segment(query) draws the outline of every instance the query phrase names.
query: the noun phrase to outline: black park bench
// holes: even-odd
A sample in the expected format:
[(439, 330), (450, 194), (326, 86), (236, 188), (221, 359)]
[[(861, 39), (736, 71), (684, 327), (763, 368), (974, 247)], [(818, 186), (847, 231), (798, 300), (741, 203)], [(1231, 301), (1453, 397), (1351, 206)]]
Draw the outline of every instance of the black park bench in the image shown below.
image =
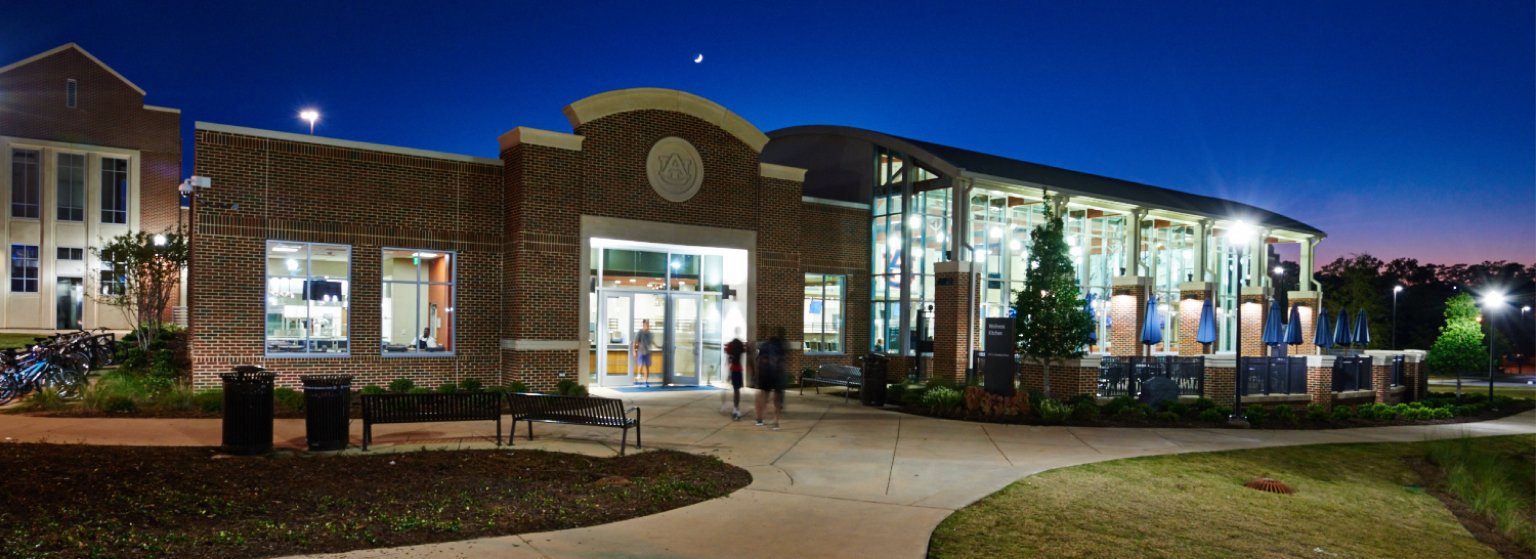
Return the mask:
[(363, 427), (362, 450), (367, 450), (372, 438), (371, 427), (376, 424), (469, 421), (496, 421), (496, 444), (500, 446), (502, 437), (501, 408), (501, 394), (485, 392), (463, 392), (450, 394), (441, 393), (419, 394), (365, 394), (361, 396)]
[(852, 391), (861, 387), (862, 372), (860, 368), (845, 365), (823, 364), (812, 374), (808, 371), (802, 373), (800, 380), (800, 393), (802, 394), (807, 384), (814, 383), (818, 394), (820, 385), (842, 386), (850, 389), (845, 392), (845, 403), (847, 402)]
[[(625, 409), (622, 401), (617, 399), (587, 396), (564, 396), (528, 393), (512, 393), (507, 395), (514, 432), (513, 437), (509, 437), (509, 445), (514, 436), (517, 421), (528, 421), (528, 439), (533, 440), (533, 422), (539, 422), (621, 428), (624, 432), (621, 440), (620, 457), (625, 454), (628, 430), (633, 427), (636, 431), (636, 446), (641, 448), (641, 432), (640, 411), (638, 407)], [(633, 418), (628, 414), (634, 411)]]

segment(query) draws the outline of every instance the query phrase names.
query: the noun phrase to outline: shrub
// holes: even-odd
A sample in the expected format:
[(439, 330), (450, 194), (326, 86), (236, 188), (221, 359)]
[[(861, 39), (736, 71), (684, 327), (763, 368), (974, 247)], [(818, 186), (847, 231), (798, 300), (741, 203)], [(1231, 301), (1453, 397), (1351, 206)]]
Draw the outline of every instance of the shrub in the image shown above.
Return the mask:
[(109, 371), (101, 376), (96, 382), (90, 384), (83, 390), (81, 399), (83, 407), (87, 410), (99, 412), (108, 412), (107, 405), (108, 400), (114, 397), (121, 397), (132, 401), (143, 398), (147, 398), (149, 394), (141, 385), (135, 376), (117, 371)]
[(408, 394), (428, 394), (432, 393), (432, 390), (425, 387), (412, 387), (405, 392)]
[(960, 391), (944, 386), (934, 386), (925, 391), (922, 400), (923, 405), (936, 415), (951, 415), (958, 410), (962, 402), (962, 395)]
[(570, 396), (577, 396), (584, 397), (589, 395), (588, 389), (585, 385), (575, 384), (568, 389), (565, 395)]
[(1097, 419), (1099, 415), (1099, 409), (1095, 402), (1078, 400), (1073, 406), (1072, 411), (1072, 419), (1085, 422), (1093, 421)]
[(506, 391), (510, 393), (527, 393), (531, 391), (528, 385), (520, 381), (514, 381), (506, 385)]
[(191, 411), (199, 407), (195, 399), (195, 391), (188, 385), (184, 383), (176, 383), (169, 389), (155, 394), (149, 403), (149, 407), (157, 411), (167, 411), (171, 412), (186, 411)]
[(1189, 415), (1190, 411), (1190, 407), (1180, 402), (1174, 401), (1160, 403), (1162, 411), (1169, 412), (1181, 417)]
[(361, 394), (368, 395), (376, 395), (388, 393), (388, 390), (380, 386), (369, 384), (371, 385), (364, 386), (361, 390)]
[(1074, 408), (1079, 405), (1085, 403), (1092, 404), (1097, 408), (1097, 399), (1095, 395), (1091, 394), (1078, 394), (1066, 400), (1065, 403)]
[(969, 386), (964, 389), (964, 408), (967, 413), (985, 418), (1006, 417), (1014, 417), (1027, 414), (1029, 410), (1028, 397), (1025, 393), (1018, 391), (1011, 397), (988, 393), (984, 388), (976, 386)]
[(389, 383), (389, 391), (397, 393), (409, 393), (415, 386), (415, 382), (407, 378), (397, 378)]
[(1444, 408), (1437, 408), (1432, 411), (1432, 419), (1449, 419), (1455, 416), (1451, 409)]
[(1234, 414), (1232, 408), (1225, 406), (1221, 406), (1219, 405), (1211, 409), (1217, 412), (1220, 416), (1224, 417), (1230, 417)]
[(1199, 413), (1198, 418), (1200, 421), (1210, 423), (1218, 423), (1222, 422), (1226, 419), (1226, 415), (1221, 413), (1215, 408), (1207, 409)]
[(1191, 411), (1195, 413), (1202, 413), (1207, 410), (1215, 409), (1216, 403), (1210, 399), (1205, 397), (1201, 397), (1196, 399), (1191, 407)]
[(216, 388), (197, 392), (192, 398), (198, 410), (207, 413), (222, 413), (224, 405), (223, 394), (222, 389)]
[(1118, 396), (1105, 405), (1103, 411), (1104, 415), (1116, 417), (1120, 416), (1122, 411), (1128, 408), (1133, 408), (1138, 405), (1134, 398), (1127, 396)]
[(1050, 423), (1061, 423), (1071, 416), (1073, 408), (1066, 405), (1056, 400), (1047, 398), (1040, 401), (1039, 414), (1042, 421)]
[(450, 394), (457, 393), (459, 388), (457, 384), (449, 382), (451, 383), (444, 383), (439, 385), (437, 392), (445, 394)]
[(1150, 407), (1142, 405), (1132, 405), (1121, 407), (1115, 412), (1114, 417), (1121, 419), (1135, 421), (1147, 419), (1147, 411)]
[(107, 413), (120, 414), (130, 414), (136, 412), (138, 408), (137, 404), (132, 398), (120, 395), (113, 395), (106, 398), (103, 405), (102, 410)]
[(1154, 419), (1160, 422), (1167, 423), (1177, 423), (1182, 420), (1182, 416), (1171, 411), (1163, 411), (1155, 414)]
[(280, 410), (286, 410), (297, 412), (304, 410), (304, 400), (303, 393), (297, 390), (286, 387), (278, 387), (273, 390), (273, 397), (276, 407)]
[(1307, 405), (1307, 417), (1309, 420), (1321, 422), (1322, 421), (1326, 421), (1330, 419), (1330, 414), (1326, 407), (1320, 404), (1313, 403)]
[(1354, 416), (1353, 409), (1348, 406), (1341, 405), (1335, 407), (1332, 412), (1332, 419), (1336, 421), (1342, 421), (1352, 419)]
[(1276, 405), (1272, 413), (1274, 422), (1279, 425), (1288, 426), (1293, 426), (1297, 424), (1298, 420), (1295, 411), (1292, 407), (1285, 405)]
[(1362, 419), (1373, 420), (1377, 418), (1377, 414), (1374, 405), (1370, 404), (1363, 404), (1356, 406), (1355, 413), (1356, 416)]
[(895, 383), (887, 386), (886, 399), (888, 403), (899, 406), (903, 404), (903, 396), (908, 386), (904, 383)]
[(46, 386), (30, 394), (24, 402), (22, 406), (26, 409), (40, 411), (55, 411), (65, 408), (67, 403), (57, 387), (50, 386)]
[(572, 379), (562, 379), (557, 382), (555, 394), (562, 395), (571, 395), (571, 392), (575, 386), (579, 386), (579, 383)]
[(928, 389), (927, 385), (909, 385), (903, 397), (904, 405), (921, 405)]
[(1249, 405), (1244, 410), (1244, 417), (1251, 425), (1258, 426), (1267, 422), (1268, 415), (1268, 411), (1264, 405)]
[(479, 392), (483, 390), (483, 385), (480, 380), (473, 378), (466, 378), (461, 381), (461, 387), (465, 390), (471, 392)]

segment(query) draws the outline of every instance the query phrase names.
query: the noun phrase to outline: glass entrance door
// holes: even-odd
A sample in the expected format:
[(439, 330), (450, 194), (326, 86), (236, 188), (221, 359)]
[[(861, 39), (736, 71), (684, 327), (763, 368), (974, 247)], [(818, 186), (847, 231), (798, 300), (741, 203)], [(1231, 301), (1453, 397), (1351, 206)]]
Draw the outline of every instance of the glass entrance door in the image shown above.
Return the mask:
[(83, 329), (81, 322), (83, 307), (83, 291), (81, 278), (60, 277), (57, 281), (56, 290), (56, 329)]
[(660, 293), (635, 293), (631, 327), (632, 345), (634, 353), (635, 376), (632, 382), (650, 384), (661, 384), (665, 380), (670, 360), (666, 347), (670, 327), (667, 320), (667, 295)]
[(624, 294), (605, 294), (600, 311), (599, 322), (602, 326), (599, 335), (599, 359), (596, 365), (600, 370), (599, 383), (603, 386), (626, 386), (634, 383), (632, 349), (633, 342), (630, 329), (633, 300), (632, 296)]
[(669, 383), (693, 385), (699, 384), (699, 376), (701, 352), (701, 301), (699, 295), (674, 294), (670, 297), (671, 305), (670, 319), (667, 330), (668, 363), (667, 378)]

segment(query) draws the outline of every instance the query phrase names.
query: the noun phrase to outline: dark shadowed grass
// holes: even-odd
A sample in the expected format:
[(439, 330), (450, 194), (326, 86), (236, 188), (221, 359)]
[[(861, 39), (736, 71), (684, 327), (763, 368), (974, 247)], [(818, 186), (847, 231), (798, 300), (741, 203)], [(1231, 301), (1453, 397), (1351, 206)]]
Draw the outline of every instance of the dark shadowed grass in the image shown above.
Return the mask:
[[(1422, 490), (1422, 481), (1404, 459), (1422, 457), (1429, 449), (1427, 443), (1324, 445), (1127, 459), (1058, 470), (1027, 478), (952, 515), (934, 532), (930, 552), (937, 558), (1049, 557), (1157, 557), (1180, 558), (1273, 557), (1417, 557), (1498, 558), (1498, 554), (1474, 538), (1438, 499)], [(1536, 444), (1536, 436), (1476, 439), (1482, 447), (1529, 453)], [(1250, 490), (1242, 484), (1259, 476), (1281, 480), (1298, 492), (1289, 496)]]
[(1461, 438), (1427, 444), (1427, 457), (1444, 472), (1448, 489), (1475, 512), (1490, 520), (1500, 534), (1532, 553), (1536, 552), (1536, 492), (1536, 443), (1517, 447), (1487, 444), (1484, 439)]

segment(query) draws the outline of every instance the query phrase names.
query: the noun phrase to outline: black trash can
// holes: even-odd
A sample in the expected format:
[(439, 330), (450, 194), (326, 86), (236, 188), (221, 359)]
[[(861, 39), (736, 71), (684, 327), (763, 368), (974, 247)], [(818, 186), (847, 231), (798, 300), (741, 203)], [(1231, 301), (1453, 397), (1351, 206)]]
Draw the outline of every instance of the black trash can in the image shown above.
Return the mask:
[(243, 455), (257, 455), (271, 452), (273, 445), (273, 393), (275, 374), (267, 372), (263, 367), (252, 365), (235, 366), (233, 373), (222, 373), (224, 396), (224, 414), (222, 428), (223, 451), (230, 454)]
[(306, 437), (309, 451), (328, 451), (345, 450), (349, 439), (349, 415), (352, 377), (348, 375), (306, 375), (300, 377), (303, 385), (306, 415)]
[(889, 359), (884, 354), (872, 353), (865, 356), (862, 361), (860, 398), (862, 404), (872, 406), (885, 406), (888, 378)]

